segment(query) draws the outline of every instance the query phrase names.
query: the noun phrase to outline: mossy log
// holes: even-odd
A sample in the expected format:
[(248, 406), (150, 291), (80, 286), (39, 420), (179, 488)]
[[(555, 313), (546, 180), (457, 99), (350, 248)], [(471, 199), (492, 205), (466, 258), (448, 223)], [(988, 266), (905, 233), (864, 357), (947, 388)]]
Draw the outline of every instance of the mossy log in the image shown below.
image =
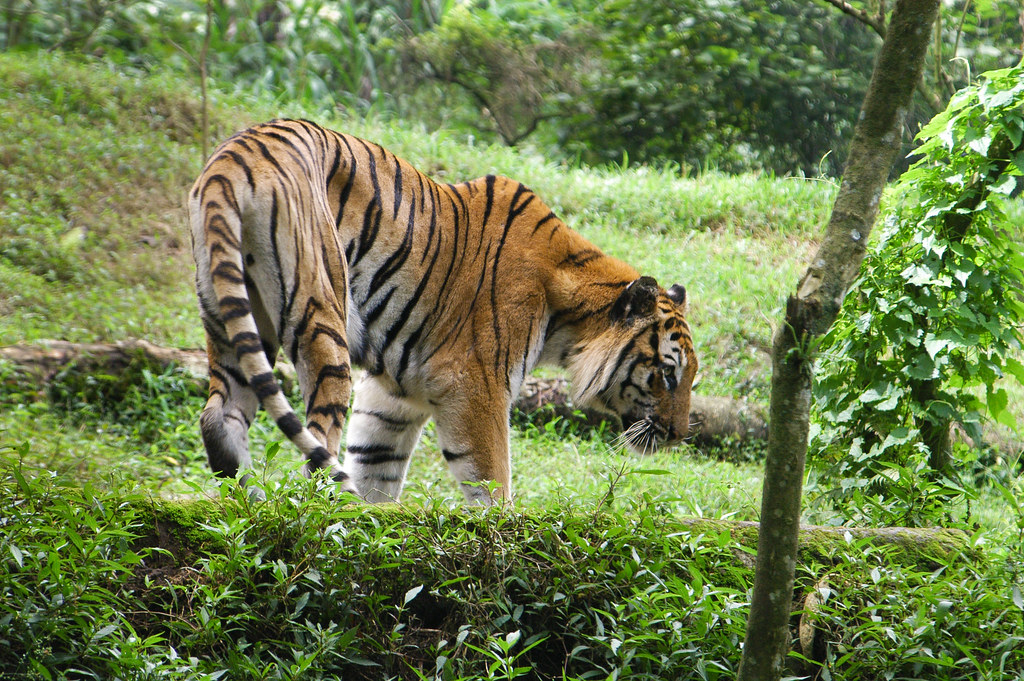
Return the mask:
[[(73, 365), (83, 373), (119, 374), (134, 361), (141, 360), (161, 371), (173, 365), (182, 368), (204, 387), (208, 378), (206, 355), (203, 350), (170, 348), (156, 345), (143, 340), (126, 340), (115, 343), (76, 343), (60, 340), (42, 340), (0, 347), (0, 362), (6, 361), (15, 367), (20, 375), (19, 379), (43, 387), (61, 371)], [(730, 398), (693, 394), (691, 405), (691, 442), (703, 447), (733, 446), (766, 440), (768, 429), (766, 411), (763, 405)], [(566, 378), (543, 378), (528, 376), (513, 407), (537, 424), (558, 418), (594, 428), (610, 418), (609, 414), (573, 406)], [(1024, 450), (1024, 443), (994, 432), (987, 435), (985, 445), (1002, 452), (1013, 453)], [(289, 391), (295, 380), (294, 369), (286, 362), (279, 362), (277, 369), (278, 377)], [(961, 440), (967, 436), (954, 428), (953, 437)], [(614, 429), (619, 425), (613, 421), (608, 424)]]
[[(57, 340), (46, 340), (28, 344), (20, 344), (0, 348), (0, 359), (13, 363), (25, 377), (38, 385), (49, 383), (58, 372), (74, 363), (82, 372), (116, 374), (140, 358), (161, 370), (173, 364), (181, 367), (204, 383), (208, 377), (205, 351), (199, 350), (177, 349), (158, 346), (143, 340), (128, 340), (115, 343), (74, 343)], [(763, 408), (758, 405), (723, 397), (711, 397), (694, 394), (691, 403), (692, 441), (699, 445), (732, 444), (766, 439), (767, 427)], [(530, 376), (526, 380), (513, 407), (535, 421), (542, 423), (557, 417), (583, 425), (596, 426), (609, 418), (608, 414), (588, 409), (579, 409), (571, 403), (566, 378), (547, 379)], [(294, 380), (294, 370), (286, 363), (280, 363), (278, 375), (286, 384)], [(612, 421), (611, 425), (614, 429), (618, 424)]]
[(206, 354), (201, 350), (184, 350), (158, 346), (143, 340), (127, 340), (114, 343), (76, 343), (60, 340), (41, 340), (36, 342), (17, 344), (0, 348), (0, 360), (13, 364), (24, 377), (42, 384), (50, 382), (57, 373), (73, 364), (83, 373), (101, 373), (116, 374), (122, 371), (135, 360), (142, 359), (155, 367), (164, 369), (172, 365), (180, 366), (189, 373), (204, 381), (208, 378)]
[[(807, 566), (818, 565), (827, 571), (840, 562), (872, 553), (874, 560), (894, 565), (930, 570), (962, 560), (975, 561), (982, 559), (981, 551), (962, 530), (938, 527), (922, 528), (892, 527), (866, 528), (801, 525), (798, 561)], [(209, 532), (208, 526), (224, 515), (223, 500), (201, 498), (180, 500), (149, 498), (140, 501), (150, 519), (142, 533), (141, 543), (165, 549), (177, 562), (187, 563), (216, 548), (223, 538)], [(660, 519), (660, 535), (670, 536), (685, 535), (700, 543), (702, 537), (710, 544), (722, 546), (721, 537), (728, 536), (732, 555), (737, 563), (752, 570), (760, 527), (758, 522), (715, 519), (666, 517)], [(488, 532), (510, 532), (508, 546), (514, 545), (516, 536), (531, 536), (551, 527), (570, 527), (579, 532), (599, 530), (616, 521), (614, 516), (597, 511), (580, 515), (578, 508), (575, 514), (566, 515), (562, 510), (521, 513), (517, 522), (498, 524)], [(372, 526), (399, 522), (406, 532), (415, 532), (416, 526), (422, 525), (426, 534), (436, 525), (438, 509), (405, 507), (399, 504), (365, 505), (355, 514), (356, 507), (350, 505), (343, 514), (347, 522)], [(468, 508), (462, 512), (445, 507), (444, 513), (447, 523), (474, 525), (481, 521), (480, 513)], [(524, 528), (533, 528), (524, 535)]]

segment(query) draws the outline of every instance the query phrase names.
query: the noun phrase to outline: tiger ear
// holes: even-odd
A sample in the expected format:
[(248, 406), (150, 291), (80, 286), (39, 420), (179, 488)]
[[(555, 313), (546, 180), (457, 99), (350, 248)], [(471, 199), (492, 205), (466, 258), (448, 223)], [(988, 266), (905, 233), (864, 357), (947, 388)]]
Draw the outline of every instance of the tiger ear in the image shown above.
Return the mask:
[(668, 289), (667, 293), (668, 297), (680, 307), (685, 307), (687, 300), (687, 293), (685, 287), (680, 284), (674, 284)]
[(624, 321), (629, 321), (634, 319), (652, 315), (654, 313), (659, 287), (655, 279), (648, 276), (643, 276), (629, 284), (613, 305), (610, 311), (610, 317), (613, 322)]

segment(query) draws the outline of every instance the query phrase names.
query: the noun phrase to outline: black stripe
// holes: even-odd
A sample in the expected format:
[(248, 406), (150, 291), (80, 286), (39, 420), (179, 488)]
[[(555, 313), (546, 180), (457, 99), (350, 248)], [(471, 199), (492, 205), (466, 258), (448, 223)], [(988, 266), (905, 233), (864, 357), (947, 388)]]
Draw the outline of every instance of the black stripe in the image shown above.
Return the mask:
[[(218, 364), (239, 386), (248, 386), (248, 381), (242, 372), (238, 368), (223, 364)], [(224, 384), (227, 384), (226, 380)]]
[(206, 179), (201, 195), (205, 200), (205, 195), (212, 185), (216, 184), (220, 188), (223, 198), (227, 200), (231, 209), (236, 213), (240, 213), (239, 205), (234, 190), (233, 180), (222, 174), (215, 174)]
[(493, 205), (495, 181), (496, 179), (494, 175), (487, 175), (485, 179), (486, 189), (486, 204), (482, 219), (482, 227), (485, 228), (492, 210)]
[(470, 451), (458, 452), (453, 452), (446, 449), (442, 449), (442, 453), (446, 461), (450, 463), (458, 460), (464, 458), (470, 454)]
[[(425, 262), (431, 246), (434, 242), (435, 233), (437, 222), (437, 205), (432, 187), (430, 192), (431, 202), (431, 215), (429, 224), (427, 237), (424, 243), (424, 249), (420, 264), (421, 265)], [(421, 213), (425, 212), (425, 193), (421, 195)], [(437, 248), (439, 249), (440, 245), (438, 241)]]
[(348, 264), (353, 265), (363, 257), (372, 245), (375, 240), (380, 227), (382, 212), (380, 205), (381, 197), (380, 185), (376, 165), (376, 160), (373, 153), (367, 143), (361, 140), (357, 140), (362, 144), (368, 155), (369, 166), (368, 170), (374, 194), (368, 205), (364, 215), (364, 221), (359, 240), (359, 247), (354, 257)]
[(253, 132), (247, 138), (254, 143), (258, 148), (263, 157), (273, 165), (282, 176), (288, 176), (288, 172), (281, 166), (276, 157), (269, 149)]
[[(366, 329), (370, 328), (383, 312), (386, 308), (391, 298), (397, 289), (397, 287), (392, 287), (372, 308), (363, 315), (364, 324)], [(372, 296), (373, 292), (372, 289), (370, 295)], [(368, 298), (364, 303), (368, 302)]]
[(245, 158), (241, 154), (229, 149), (224, 149), (218, 157), (223, 156), (229, 156), (244, 171), (246, 178), (251, 190), (255, 190), (255, 182), (250, 168)]
[(232, 296), (228, 296), (219, 300), (220, 316), (224, 322), (249, 315), (251, 311), (249, 300), (246, 298)]
[[(217, 213), (212, 215), (208, 215), (205, 228), (207, 234), (212, 234), (217, 236), (233, 250), (239, 250), (239, 243), (238, 239), (231, 229), (225, 218), (222, 214)], [(208, 248), (212, 249), (213, 245), (207, 244)]]
[[(286, 328), (286, 321), (290, 313), (297, 287), (292, 292), (291, 297), (287, 295), (278, 242), (278, 224), (279, 218), (278, 195), (276, 190), (271, 193), (271, 207), (269, 221), (269, 230), (270, 244), (278, 286), (279, 301), (280, 307), (278, 328), (280, 336), (279, 343), (283, 338)], [(294, 353), (291, 358), (294, 363), (295, 359)]]
[[(402, 173), (401, 164), (398, 158), (394, 156), (395, 160), (394, 187), (394, 193), (393, 220), (397, 219), (401, 204), (403, 195)], [(412, 208), (409, 213), (413, 213)]]
[(252, 377), (250, 382), (257, 396), (261, 401), (279, 392), (280, 388), (272, 372), (265, 372)]
[(388, 430), (392, 429), (403, 430), (407, 427), (414, 424), (413, 422), (405, 419), (396, 418), (388, 415), (381, 412), (365, 410), (353, 410), (353, 414), (357, 414), (372, 417), (382, 422)]
[(231, 344), (240, 359), (242, 355), (263, 352), (265, 352), (265, 347), (261, 339), (256, 333), (244, 331), (237, 334), (230, 339)]
[(305, 153), (298, 146), (294, 140), (281, 134), (264, 130), (260, 132), (265, 137), (276, 140), (290, 148), (290, 155), (296, 163), (302, 166), (302, 174), (306, 177), (313, 177), (315, 173), (311, 165), (309, 155), (312, 151), (302, 138), (295, 131), (290, 128), (283, 128), (293, 135), (295, 135), (302, 143), (305, 148)]
[(298, 435), (302, 430), (302, 425), (297, 416), (294, 412), (289, 412), (276, 420), (276, 423), (283, 433), (290, 439)]
[(334, 343), (334, 344), (341, 348), (347, 349), (348, 347), (345, 337), (336, 330), (319, 323), (317, 323), (315, 328), (310, 337), (310, 345), (321, 335), (327, 335)]
[(406, 452), (396, 452), (393, 447), (385, 445), (368, 445), (364, 446), (349, 446), (348, 449), (349, 454), (354, 454), (358, 463), (372, 466), (405, 461), (409, 459), (410, 454)]
[[(351, 376), (349, 366), (342, 364), (336, 365), (326, 365), (321, 368), (314, 382), (313, 388), (306, 402), (310, 405), (315, 404), (318, 394), (323, 382), (329, 378), (333, 378), (341, 380), (350, 380)], [(348, 396), (346, 394), (344, 397), (347, 403)]]
[[(613, 364), (613, 368), (609, 375), (614, 377), (617, 370), (627, 354), (632, 350), (635, 345), (636, 336), (634, 336), (621, 350), (616, 362)], [(595, 373), (590, 379), (584, 389), (579, 392), (583, 393), (588, 392), (598, 378), (600, 373)], [(607, 385), (601, 385), (601, 391), (607, 388)]]
[(347, 447), (347, 452), (354, 454), (369, 454), (394, 453), (395, 449), (392, 445), (377, 443), (372, 444), (358, 445), (349, 444)]
[[(449, 339), (458, 337), (466, 323), (471, 318), (481, 291), (483, 287), (482, 285), (486, 274), (486, 268), (480, 268), (480, 276), (477, 282), (474, 297), (470, 303), (464, 316), (460, 316), (456, 323), (451, 325), (443, 338), (435, 345), (433, 349), (421, 357), (421, 363), (425, 364), (440, 350), (448, 345)], [(427, 335), (428, 338), (432, 336), (440, 317), (435, 317), (435, 324)], [(490, 254), (490, 246), (489, 244), (485, 257), (485, 262)], [(441, 290), (445, 290), (443, 286)]]
[(317, 406), (307, 411), (307, 419), (313, 416), (325, 416), (330, 417), (333, 425), (340, 426), (343, 422), (347, 412), (347, 408), (344, 404), (338, 403)]
[(495, 367), (499, 366), (501, 346), (501, 335), (499, 319), (498, 292), (498, 269), (502, 251), (514, 221), (536, 196), (532, 192), (520, 206), (516, 205), (517, 200), (525, 193), (530, 191), (520, 182), (509, 204), (510, 210), (507, 217), (503, 233), (499, 241), (492, 261), (490, 290), (492, 319), (495, 347), (495, 357), (494, 361)]
[(604, 256), (599, 250), (587, 248), (568, 255), (557, 265), (560, 267), (564, 266), (581, 267), (594, 260), (599, 259)]
[[(330, 147), (334, 152), (333, 160), (325, 178), (325, 191), (329, 188), (340, 166), (341, 154), (340, 149), (336, 144)], [(325, 148), (326, 152), (327, 140), (324, 138)]]
[(536, 223), (531, 233), (531, 236), (535, 235), (540, 228), (542, 226), (553, 219), (557, 219), (557, 217), (553, 212), (549, 212), (546, 216)]
[(420, 206), (419, 211), (421, 214), (425, 212), (425, 205), (426, 197), (425, 199), (426, 189), (424, 184), (425, 176), (418, 171), (414, 171), (418, 180), (420, 192)]
[(327, 462), (331, 457), (327, 449), (322, 446), (318, 446), (310, 453), (307, 459), (312, 466), (316, 468), (323, 468)]
[(347, 169), (348, 176), (345, 184), (339, 194), (338, 211), (336, 217), (336, 225), (340, 225), (342, 219), (342, 215), (345, 208), (354, 183), (358, 167), (357, 160), (352, 151), (350, 144), (345, 136), (340, 136), (340, 140), (346, 147), (348, 151), (348, 158), (349, 166)]
[(306, 306), (303, 312), (303, 316), (295, 327), (293, 333), (293, 339), (291, 353), (293, 357), (297, 357), (297, 350), (300, 337), (305, 333), (315, 313), (322, 309), (320, 303), (312, 298), (306, 300)]
[(412, 250), (414, 237), (415, 217), (415, 212), (411, 210), (402, 243), (399, 248), (395, 250), (374, 274), (368, 287), (372, 291), (377, 291), (389, 279), (402, 268)]

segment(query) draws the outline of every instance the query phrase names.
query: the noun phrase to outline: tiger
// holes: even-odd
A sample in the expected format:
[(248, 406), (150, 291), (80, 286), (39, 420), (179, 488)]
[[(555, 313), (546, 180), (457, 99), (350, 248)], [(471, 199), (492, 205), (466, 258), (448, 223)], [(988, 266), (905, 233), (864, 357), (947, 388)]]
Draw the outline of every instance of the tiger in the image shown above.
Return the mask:
[[(210, 376), (208, 400), (198, 420), (209, 464), (216, 476), (234, 477), (252, 467), (247, 432), (260, 405), (304, 457), (303, 474), (322, 470), (343, 490), (370, 502), (398, 501), (412, 453), (428, 420), (433, 419), (439, 448), (467, 503), (487, 505), (511, 501), (510, 410), (526, 375), (539, 365), (561, 366), (567, 371), (575, 403), (609, 412), (621, 419), (630, 448), (643, 452), (682, 440), (688, 433), (692, 385), (698, 366), (686, 313), (687, 289), (678, 283), (664, 290), (654, 279), (605, 254), (560, 220), (531, 189), (507, 177), (492, 175), (456, 184), (439, 184), (379, 145), (302, 120), (277, 119), (239, 132), (217, 147), (190, 190), (188, 203), (199, 312), (205, 332)], [(304, 421), (295, 414), (272, 371), (281, 351), (294, 365), (305, 409)], [(344, 461), (338, 455), (347, 419)]]

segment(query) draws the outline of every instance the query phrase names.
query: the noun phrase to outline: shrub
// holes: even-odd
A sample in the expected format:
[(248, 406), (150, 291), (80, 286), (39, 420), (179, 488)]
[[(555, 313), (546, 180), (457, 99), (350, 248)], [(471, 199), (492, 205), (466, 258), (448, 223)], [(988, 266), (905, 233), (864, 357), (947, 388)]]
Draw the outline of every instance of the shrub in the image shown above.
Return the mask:
[(834, 326), (821, 344), (822, 361), (815, 390), (819, 432), (811, 447), (824, 472), (820, 485), (831, 488), (824, 496), (839, 507), (856, 508), (877, 523), (930, 523), (949, 514), (949, 501), (965, 494), (953, 471), (950, 426), (957, 423), (976, 444), (982, 441), (980, 425), (984, 417), (1013, 427), (1007, 393), (997, 382), (1006, 375), (1024, 383), (1024, 366), (1018, 357), (1024, 338), (1019, 320), (1024, 319), (1024, 259), (1014, 239), (995, 232), (992, 221), (999, 215), (1001, 198), (1012, 194), (1018, 183), (1024, 135), (1024, 66), (988, 73), (978, 85), (964, 90), (919, 134), (921, 160), (902, 177), (896, 190), (899, 200), (864, 260), (862, 277), (853, 285)]

